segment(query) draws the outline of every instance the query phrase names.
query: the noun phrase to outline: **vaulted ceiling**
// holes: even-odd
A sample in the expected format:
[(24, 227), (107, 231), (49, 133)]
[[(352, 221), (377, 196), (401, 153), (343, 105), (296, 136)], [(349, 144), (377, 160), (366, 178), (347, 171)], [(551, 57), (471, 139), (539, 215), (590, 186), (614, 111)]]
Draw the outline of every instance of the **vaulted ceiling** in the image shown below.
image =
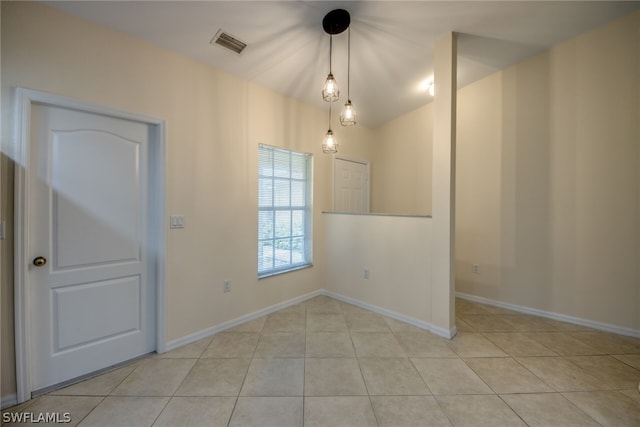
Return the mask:
[[(432, 100), (420, 83), (433, 78), (433, 44), (440, 36), (451, 31), (459, 32), (458, 55), (458, 86), (462, 87), (491, 73), (534, 55), (574, 36), (639, 8), (639, 1), (571, 1), (565, 2), (543, 1), (183, 1), (51, 1), (45, 3), (74, 15), (191, 57), (219, 69), (322, 108), (327, 108), (321, 97), (321, 88), (329, 69), (329, 37), (322, 28), (322, 20), (326, 13), (337, 8), (347, 9), (351, 16), (351, 97), (363, 125), (373, 128)], [(347, 82), (347, 31), (333, 37), (333, 71), (343, 94), (340, 105), (346, 100)], [(249, 44), (240, 56), (209, 43), (220, 29)]]

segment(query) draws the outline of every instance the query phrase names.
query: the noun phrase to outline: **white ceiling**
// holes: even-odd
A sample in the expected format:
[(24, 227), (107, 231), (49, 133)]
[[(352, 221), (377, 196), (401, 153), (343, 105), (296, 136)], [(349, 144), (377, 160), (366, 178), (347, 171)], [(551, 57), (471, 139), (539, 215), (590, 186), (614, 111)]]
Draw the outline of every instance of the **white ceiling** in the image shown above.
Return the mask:
[[(321, 97), (321, 88), (328, 71), (329, 37), (322, 28), (321, 22), (326, 13), (337, 8), (347, 9), (351, 15), (351, 98), (358, 112), (361, 125), (374, 127), (431, 101), (431, 97), (419, 88), (422, 81), (433, 76), (432, 48), (436, 39), (450, 31), (458, 32), (458, 87), (463, 86), (542, 51), (554, 45), (640, 7), (640, 1), (570, 1), (566, 2), (522, 1), (262, 1), (48, 1), (50, 6), (196, 59), (217, 68), (322, 108), (328, 107)], [(342, 93), (339, 105), (346, 101), (347, 31), (333, 38), (333, 71)], [(249, 45), (239, 56), (208, 43), (220, 28)]]

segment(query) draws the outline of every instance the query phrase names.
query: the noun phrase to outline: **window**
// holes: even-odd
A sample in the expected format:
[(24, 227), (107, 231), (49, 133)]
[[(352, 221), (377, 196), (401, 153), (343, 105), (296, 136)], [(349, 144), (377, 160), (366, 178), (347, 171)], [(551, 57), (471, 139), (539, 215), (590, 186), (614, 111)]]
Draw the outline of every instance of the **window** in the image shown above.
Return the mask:
[(259, 149), (258, 232), (258, 277), (264, 277), (312, 265), (312, 189), (311, 185), (312, 175), (312, 155), (261, 145)]

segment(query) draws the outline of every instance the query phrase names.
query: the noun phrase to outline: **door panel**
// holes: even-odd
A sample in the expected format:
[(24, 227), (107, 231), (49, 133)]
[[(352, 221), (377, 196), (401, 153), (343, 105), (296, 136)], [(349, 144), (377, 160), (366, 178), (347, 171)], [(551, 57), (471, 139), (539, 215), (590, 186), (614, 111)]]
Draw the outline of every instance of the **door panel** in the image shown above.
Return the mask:
[[(97, 344), (101, 340), (112, 339), (120, 335), (140, 331), (141, 317), (140, 296), (141, 290), (140, 275), (131, 277), (62, 287), (53, 290), (53, 317), (56, 321), (54, 328), (54, 354), (85, 344)], [(114, 307), (117, 307), (117, 316), (114, 316)]]
[(368, 165), (360, 162), (336, 158), (334, 161), (334, 210), (341, 212), (346, 212), (369, 213), (369, 192)]
[[(79, 131), (54, 131), (50, 132), (52, 153), (51, 170), (52, 186), (55, 190), (52, 195), (53, 237), (56, 269), (105, 263), (140, 259), (140, 224), (138, 211), (140, 206), (138, 161), (140, 144), (110, 133), (83, 130)], [(95, 245), (96, 240), (102, 244)]]
[(28, 250), (32, 258), (43, 257), (49, 261), (43, 266), (30, 265), (29, 271), (32, 389), (38, 390), (112, 365), (152, 351), (155, 347), (155, 291), (152, 264), (148, 258), (147, 191), (147, 163), (150, 133), (148, 124), (51, 106), (33, 103), (31, 121), (29, 187)]

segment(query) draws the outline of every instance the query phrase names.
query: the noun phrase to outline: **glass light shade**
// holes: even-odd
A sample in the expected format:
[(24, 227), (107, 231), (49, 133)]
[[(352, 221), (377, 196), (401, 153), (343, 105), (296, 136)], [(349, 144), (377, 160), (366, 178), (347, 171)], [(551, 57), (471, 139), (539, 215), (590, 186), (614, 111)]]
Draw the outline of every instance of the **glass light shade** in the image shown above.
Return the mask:
[(328, 102), (336, 102), (339, 98), (339, 90), (335, 79), (332, 73), (329, 73), (325, 82), (322, 93), (323, 99)]
[(344, 105), (343, 113), (340, 116), (340, 121), (343, 126), (350, 126), (356, 124), (357, 116), (356, 112), (350, 100)]
[(323, 141), (322, 148), (323, 153), (337, 153), (338, 149), (338, 146), (337, 141), (331, 129), (330, 128), (327, 132)]

